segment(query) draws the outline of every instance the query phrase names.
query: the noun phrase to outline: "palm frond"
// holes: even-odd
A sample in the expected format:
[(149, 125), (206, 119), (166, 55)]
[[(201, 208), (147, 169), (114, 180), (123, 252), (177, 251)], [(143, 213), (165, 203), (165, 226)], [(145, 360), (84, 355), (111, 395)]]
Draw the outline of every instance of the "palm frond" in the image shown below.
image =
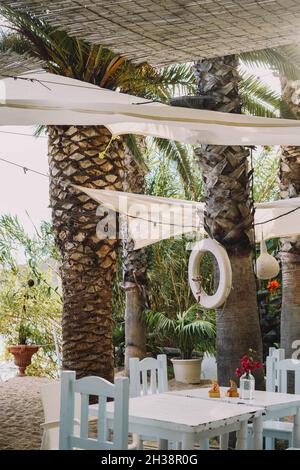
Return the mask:
[(40, 124), (36, 126), (34, 130), (34, 136), (37, 137), (38, 137), (45, 134), (47, 131), (47, 127), (44, 125)]
[(190, 150), (187, 146), (175, 141), (171, 141), (166, 139), (158, 138), (154, 138), (153, 140), (158, 150), (159, 154), (175, 164), (178, 172), (181, 178), (185, 191), (186, 195), (190, 194), (190, 195), (194, 196), (196, 191), (197, 184), (196, 184), (193, 158), (191, 156)]
[[(246, 52), (239, 54), (239, 56), (243, 63), (249, 67), (253, 67), (253, 65), (260, 67), (262, 66), (268, 69), (272, 69), (288, 79), (292, 80), (296, 80), (300, 78), (300, 65), (298, 61), (299, 59), (296, 49), (293, 48), (289, 49), (282, 48), (274, 48), (266, 49), (255, 51)], [(297, 57), (297, 61), (295, 61), (295, 57)]]
[(279, 198), (279, 186), (278, 182), (279, 160), (279, 153), (277, 148), (271, 152), (268, 150), (263, 149), (261, 152), (254, 152), (253, 157), (254, 179), (254, 198), (255, 202), (259, 202), (270, 201), (275, 200)]
[(261, 102), (254, 96), (241, 92), (242, 101), (243, 105), (243, 112), (250, 115), (270, 118), (274, 118), (278, 117), (278, 111), (273, 110), (268, 107), (268, 106)]
[(146, 163), (146, 157), (141, 150), (141, 149), (135, 136), (131, 134), (129, 134), (124, 136), (124, 141), (129, 150), (136, 161), (146, 173), (149, 169)]
[(175, 340), (177, 345), (181, 351), (182, 358), (188, 359), (191, 358), (193, 351), (196, 348), (203, 353), (206, 350), (213, 352), (215, 345), (215, 336), (216, 332), (215, 323), (212, 319), (212, 317), (205, 316), (205, 312), (202, 312), (203, 318), (199, 317), (200, 306), (194, 303), (185, 312), (178, 312), (175, 318), (170, 318), (161, 312), (148, 312), (147, 316), (148, 326), (152, 327), (158, 333), (162, 333), (166, 336)]
[(266, 84), (260, 80), (257, 76), (246, 73), (241, 73), (241, 77), (240, 88), (243, 93), (248, 94), (255, 97), (255, 98), (268, 105), (274, 109), (279, 111), (282, 100), (281, 101), (281, 96)]
[(147, 322), (148, 326), (154, 327), (159, 331), (164, 331), (165, 334), (174, 334), (176, 329), (176, 320), (168, 318), (164, 313), (160, 312), (153, 312), (149, 311), (147, 314)]
[(240, 93), (241, 93), (244, 112), (245, 112), (251, 115), (274, 118), (280, 116), (287, 119), (296, 119), (296, 117), (287, 104), (280, 95), (265, 83), (258, 77), (241, 71)]
[(177, 64), (160, 69), (153, 67), (146, 63), (138, 65), (131, 64), (127, 62), (119, 72), (117, 79), (118, 86), (121, 91), (143, 97), (148, 99), (157, 100), (163, 102), (168, 102), (169, 98), (176, 93), (183, 92), (186, 94), (192, 93), (195, 89), (195, 82), (193, 74), (193, 70), (191, 66), (186, 64)]

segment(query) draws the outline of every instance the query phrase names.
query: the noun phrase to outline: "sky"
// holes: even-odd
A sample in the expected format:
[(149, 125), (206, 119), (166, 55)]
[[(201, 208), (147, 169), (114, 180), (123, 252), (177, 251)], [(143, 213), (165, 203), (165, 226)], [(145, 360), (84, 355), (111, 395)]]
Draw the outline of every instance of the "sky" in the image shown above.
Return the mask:
[[(13, 126), (5, 127), (0, 125), (0, 215), (9, 213), (18, 217), (28, 233), (33, 235), (34, 229), (34, 225), (38, 226), (42, 220), (46, 220), (50, 221), (51, 216), (49, 207), (48, 184), (47, 178), (30, 172), (24, 173), (23, 169), (14, 166), (1, 161), (2, 158), (36, 170), (42, 173), (47, 173), (47, 138), (42, 137), (38, 138), (32, 136), (34, 132), (34, 128), (30, 127)], [(274, 89), (279, 92), (280, 88), (279, 80), (269, 71), (263, 68), (247, 70), (251, 73), (257, 75)], [(3, 131), (28, 134), (26, 136), (11, 134), (5, 134)]]
[[(17, 215), (28, 233), (32, 234), (34, 231), (34, 225), (39, 225), (42, 220), (50, 220), (50, 215), (48, 189), (48, 180), (46, 177), (29, 172), (25, 174), (23, 170), (5, 162), (1, 161), (3, 159), (11, 161), (23, 166), (32, 168), (42, 173), (47, 174), (47, 138), (41, 137), (40, 138), (32, 137), (34, 130), (32, 127), (10, 126), (0, 126), (0, 215), (9, 213), (13, 215)], [(6, 132), (14, 132), (27, 134), (27, 136), (3, 133)]]

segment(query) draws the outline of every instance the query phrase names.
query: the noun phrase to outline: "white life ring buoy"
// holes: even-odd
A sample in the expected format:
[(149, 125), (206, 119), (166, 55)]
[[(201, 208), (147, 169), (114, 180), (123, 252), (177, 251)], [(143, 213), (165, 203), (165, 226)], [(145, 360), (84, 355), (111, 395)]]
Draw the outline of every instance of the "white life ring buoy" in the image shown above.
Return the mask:
[[(232, 288), (232, 273), (231, 264), (227, 253), (223, 246), (213, 239), (203, 239), (195, 244), (190, 256), (188, 269), (189, 283), (194, 296), (200, 305), (208, 309), (218, 308), (225, 302)], [(219, 283), (218, 288), (214, 295), (208, 295), (204, 290), (199, 282), (200, 272), (200, 262), (205, 252), (209, 252), (213, 254), (218, 264), (219, 270)]]

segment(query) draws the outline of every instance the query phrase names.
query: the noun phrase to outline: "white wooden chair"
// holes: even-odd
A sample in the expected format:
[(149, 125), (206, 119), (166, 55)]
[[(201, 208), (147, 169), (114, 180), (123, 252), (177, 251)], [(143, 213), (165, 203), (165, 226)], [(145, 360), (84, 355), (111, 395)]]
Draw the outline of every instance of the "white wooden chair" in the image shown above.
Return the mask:
[[(156, 359), (148, 357), (142, 360), (138, 358), (130, 358), (129, 362), (130, 382), (130, 396), (133, 397), (150, 394), (163, 393), (168, 391), (167, 364), (167, 357), (163, 353), (162, 355), (158, 355)], [(150, 383), (148, 386), (148, 373), (150, 373)]]
[[(156, 359), (148, 357), (141, 360), (138, 358), (130, 358), (129, 361), (130, 383), (130, 396), (133, 397), (149, 395), (150, 394), (163, 393), (168, 391), (167, 362), (167, 356), (161, 353)], [(133, 435), (133, 443), (129, 448), (143, 449), (143, 440), (158, 440), (153, 436), (145, 436)], [(148, 383), (148, 375), (150, 375), (150, 383)]]
[[(128, 448), (128, 422), (129, 400), (129, 378), (121, 377), (116, 378), (114, 385), (102, 378), (91, 376), (76, 380), (75, 372), (71, 371), (63, 371), (61, 375), (61, 395), (59, 445), (60, 450), (84, 449), (91, 450), (124, 450)], [(98, 427), (97, 439), (90, 438), (88, 434), (89, 408), (89, 395), (98, 396)], [(106, 412), (107, 398), (114, 398), (113, 436), (112, 434), (112, 440), (108, 440)], [(74, 434), (75, 393), (80, 393), (81, 399), (80, 426), (80, 435), (79, 437)]]
[[(43, 432), (41, 447), (41, 450), (59, 450), (59, 437), (60, 415), (60, 391), (61, 387), (60, 382), (43, 385), (41, 388), (41, 396), (45, 422), (41, 425)], [(74, 432), (79, 436), (80, 412), (80, 395), (76, 393), (75, 400), (74, 427)]]
[[(300, 394), (300, 361), (293, 359), (279, 359), (284, 356), (284, 350), (277, 350), (280, 352), (267, 357), (266, 362), (266, 390), (272, 392), (287, 393), (287, 373), (293, 370), (295, 379), (294, 384), (295, 388), (293, 393)], [(263, 435), (265, 438), (265, 446), (266, 450), (274, 450), (275, 446), (275, 439), (280, 439), (288, 441), (288, 446), (292, 447), (293, 429), (293, 423), (279, 420), (268, 420), (263, 423)]]

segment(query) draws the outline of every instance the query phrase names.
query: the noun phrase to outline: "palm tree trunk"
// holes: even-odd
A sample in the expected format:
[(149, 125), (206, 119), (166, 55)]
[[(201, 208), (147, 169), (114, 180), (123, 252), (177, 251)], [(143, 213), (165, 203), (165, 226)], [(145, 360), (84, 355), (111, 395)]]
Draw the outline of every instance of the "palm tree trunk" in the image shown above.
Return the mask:
[[(123, 254), (122, 258), (123, 280), (123, 284), (126, 294), (125, 327), (125, 373), (129, 376), (129, 358), (136, 357), (143, 359), (146, 355), (146, 333), (145, 322), (143, 316), (147, 302), (146, 297), (147, 275), (147, 258), (145, 249), (134, 250), (134, 244), (129, 234), (125, 219), (123, 219)], [(140, 166), (135, 160), (128, 148), (125, 155), (125, 168), (124, 191), (140, 194), (145, 194), (145, 177), (144, 172)]]
[[(102, 210), (102, 216), (96, 215), (97, 203), (71, 186), (70, 183), (100, 189), (106, 188), (122, 190), (124, 149), (122, 141), (113, 141), (103, 157), (99, 152), (104, 151), (112, 137), (106, 128), (99, 126), (48, 126), (49, 139), (50, 201), (56, 243), (60, 251), (63, 298), (62, 330), (63, 336), (63, 368), (76, 371), (78, 377), (97, 375), (112, 381), (114, 376), (114, 364), (112, 336), (112, 288), (117, 256), (117, 242), (115, 234), (111, 239), (99, 239), (96, 233), (97, 223), (104, 225), (108, 222), (107, 211)], [(112, 214), (110, 222), (114, 221)]]
[[(298, 292), (300, 279), (300, 237), (296, 238), (283, 239), (281, 243), (282, 285), (281, 333), (281, 347), (285, 349), (286, 353), (286, 357), (291, 357), (296, 348), (293, 344), (295, 340), (300, 340), (300, 297)], [(280, 169), (280, 188), (281, 198), (291, 198), (300, 196), (300, 147), (283, 147), (281, 152)], [(283, 97), (296, 116), (300, 119), (299, 92), (300, 94), (300, 81), (289, 81), (281, 79)], [(295, 217), (300, 217), (296, 211)]]
[[(217, 312), (217, 349), (218, 379), (221, 385), (227, 385), (229, 380), (234, 377), (236, 368), (238, 367), (241, 356), (251, 348), (257, 352), (258, 358), (262, 361), (262, 344), (256, 295), (256, 287), (251, 255), (254, 242), (254, 234), (253, 225), (254, 221), (253, 208), (250, 193), (248, 166), (249, 151), (245, 147), (237, 146), (223, 146), (203, 145), (196, 150), (205, 185), (205, 225), (210, 236), (218, 241), (226, 248), (230, 258), (233, 274), (233, 284), (232, 291), (224, 305)], [(209, 109), (226, 112), (241, 113), (241, 103), (238, 87), (239, 83), (238, 60), (234, 55), (228, 57), (196, 61), (195, 70), (199, 95), (209, 97)], [(259, 371), (256, 375), (256, 388), (264, 388), (263, 372)]]

